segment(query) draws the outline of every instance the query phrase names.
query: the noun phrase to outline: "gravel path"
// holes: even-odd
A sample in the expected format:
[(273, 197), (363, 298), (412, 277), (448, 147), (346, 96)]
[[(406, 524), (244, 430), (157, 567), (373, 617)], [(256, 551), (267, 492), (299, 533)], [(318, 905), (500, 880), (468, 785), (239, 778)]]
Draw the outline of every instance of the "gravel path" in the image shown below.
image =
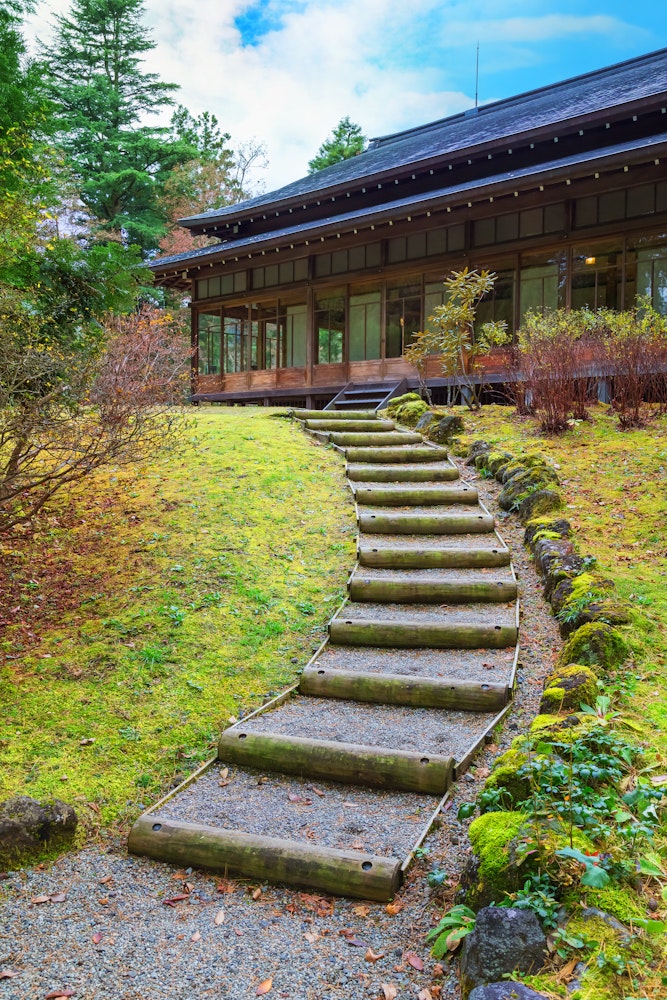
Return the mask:
[[(423, 987), (441, 986), (440, 1000), (461, 1000), (454, 969), (438, 975), (424, 942), (424, 934), (437, 919), (468, 856), (467, 824), (455, 820), (458, 803), (473, 798), (494, 758), (536, 715), (543, 680), (561, 646), (557, 631), (522, 543), (522, 527), (501, 515), (501, 532), (512, 549), (522, 600), (521, 649), (516, 701), (503, 731), (454, 789), (452, 804), (442, 815), (442, 826), (428, 839), (429, 859), (413, 868), (396, 900), (399, 913), (380, 904), (325, 898), (280, 888), (219, 880), (198, 872), (177, 872), (173, 867), (127, 856), (122, 844), (109, 842), (64, 856), (51, 867), (14, 873), (0, 883), (0, 969), (17, 970), (17, 977), (0, 979), (0, 1000), (43, 1000), (50, 991), (70, 987), (78, 1000), (192, 1000), (196, 998), (252, 999), (260, 983), (272, 977), (270, 996), (296, 1000), (382, 1000), (382, 983), (395, 985), (399, 1000), (413, 1000)], [(452, 886), (432, 893), (424, 878), (431, 865), (447, 870)], [(483, 501), (499, 516), (493, 501), (499, 489), (493, 481), (477, 481)], [(40, 903), (30, 901), (54, 894), (57, 900)], [(163, 902), (178, 895), (187, 897), (168, 906)], [(367, 947), (382, 958), (366, 960)], [(462, 475), (472, 481), (474, 472), (463, 469)], [(263, 889), (255, 900), (249, 890)]]
[(327, 645), (317, 660), (317, 666), (324, 669), (357, 670), (361, 672), (400, 674), (460, 679), (485, 682), (490, 680), (496, 683), (508, 682), (514, 657), (514, 648), (494, 650), (420, 649), (401, 649)]

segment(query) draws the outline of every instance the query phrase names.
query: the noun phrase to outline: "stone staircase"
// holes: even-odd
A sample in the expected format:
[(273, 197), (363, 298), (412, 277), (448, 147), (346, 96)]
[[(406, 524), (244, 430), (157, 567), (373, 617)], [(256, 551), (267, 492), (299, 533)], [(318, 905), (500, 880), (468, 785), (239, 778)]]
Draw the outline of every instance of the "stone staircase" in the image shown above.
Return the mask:
[(137, 820), (130, 834), (129, 850), (182, 865), (204, 867), (254, 879), (284, 882), (330, 893), (385, 901), (393, 895), (456, 777), (465, 769), (509, 706), (516, 670), (518, 622), (517, 586), (509, 554), (473, 486), (461, 483), (445, 449), (425, 443), (419, 434), (399, 429), (372, 410), (295, 411), (308, 433), (344, 453), (358, 514), (358, 561), (348, 581), (349, 598), (329, 623), (329, 637), (304, 670), (297, 686), (221, 735), (217, 758)]

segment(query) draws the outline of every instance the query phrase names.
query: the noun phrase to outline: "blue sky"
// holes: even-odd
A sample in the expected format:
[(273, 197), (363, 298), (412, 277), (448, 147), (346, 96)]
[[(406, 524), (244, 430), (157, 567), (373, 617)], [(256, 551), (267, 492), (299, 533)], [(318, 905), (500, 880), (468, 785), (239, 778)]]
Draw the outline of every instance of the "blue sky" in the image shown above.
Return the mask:
[[(208, 110), (216, 114), (236, 145), (254, 138), (266, 144), (269, 166), (263, 173), (263, 185), (269, 190), (302, 176), (317, 148), (341, 117), (348, 115), (370, 136), (385, 134), (461, 111), (474, 102), (476, 44), (480, 45), (479, 100), (483, 104), (667, 46), (667, 17), (664, 0), (645, 0), (641, 3), (556, 0), (337, 0), (200, 0), (185, 7), (179, 0), (145, 0), (146, 18), (158, 47), (147, 58), (148, 68), (181, 85), (180, 100), (195, 113)], [(33, 20), (33, 32), (47, 39), (50, 15), (67, 10), (68, 0), (43, 0)]]

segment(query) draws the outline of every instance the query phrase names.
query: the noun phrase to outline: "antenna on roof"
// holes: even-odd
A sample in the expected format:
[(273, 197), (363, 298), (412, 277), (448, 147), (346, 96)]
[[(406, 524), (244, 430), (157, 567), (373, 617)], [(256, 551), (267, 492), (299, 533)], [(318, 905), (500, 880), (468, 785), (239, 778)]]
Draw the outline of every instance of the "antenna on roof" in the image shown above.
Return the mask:
[(479, 73), (479, 42), (478, 40), (476, 50), (476, 71), (475, 94), (475, 108), (479, 107), (478, 106), (478, 95)]

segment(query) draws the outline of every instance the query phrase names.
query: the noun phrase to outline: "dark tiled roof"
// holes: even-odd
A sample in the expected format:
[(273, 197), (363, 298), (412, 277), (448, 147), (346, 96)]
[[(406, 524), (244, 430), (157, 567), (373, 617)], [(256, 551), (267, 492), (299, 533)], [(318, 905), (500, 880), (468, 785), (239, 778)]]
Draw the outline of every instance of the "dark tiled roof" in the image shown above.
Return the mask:
[(194, 216), (182, 221), (197, 224), (247, 213), (252, 210), (311, 195), (316, 192), (337, 189), (376, 175), (455, 154), (461, 151), (516, 137), (659, 95), (667, 94), (667, 48), (584, 75), (405, 131), (375, 139), (364, 153), (296, 181), (286, 186), (235, 205)]
[(557, 159), (513, 171), (509, 171), (399, 199), (348, 213), (337, 213), (332, 216), (263, 233), (240, 237), (182, 254), (159, 259), (150, 265), (151, 269), (161, 271), (181, 262), (192, 262), (213, 257), (230, 257), (257, 247), (264, 243), (274, 244), (288, 241), (292, 237), (317, 237), (319, 231), (330, 230), (333, 225), (343, 230), (362, 220), (369, 224), (402, 210), (419, 209), (427, 210), (431, 203), (436, 204), (463, 194), (478, 195), (490, 188), (497, 188), (512, 182), (532, 178), (536, 183), (542, 178), (572, 170), (582, 164), (590, 165), (592, 169), (599, 168), (605, 160), (645, 149), (649, 157), (662, 153), (667, 146), (667, 131), (648, 139), (641, 139), (603, 148), (594, 152), (587, 152)]

